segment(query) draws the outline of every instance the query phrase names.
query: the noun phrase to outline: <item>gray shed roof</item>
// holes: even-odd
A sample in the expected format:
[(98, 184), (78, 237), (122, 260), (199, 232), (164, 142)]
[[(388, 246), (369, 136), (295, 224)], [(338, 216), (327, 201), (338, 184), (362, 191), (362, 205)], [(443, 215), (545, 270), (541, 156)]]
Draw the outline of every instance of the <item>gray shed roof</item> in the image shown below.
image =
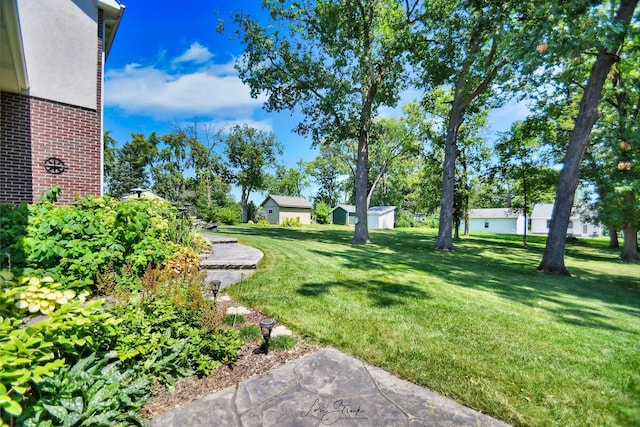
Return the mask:
[[(376, 206), (374, 207), (370, 207), (367, 211), (368, 214), (375, 214), (380, 215), (392, 210), (395, 210), (395, 206)], [(337, 204), (339, 205), (331, 210), (334, 211), (339, 208), (343, 209), (349, 213), (355, 213), (356, 209), (355, 205)]]
[(535, 204), (531, 216), (533, 218), (551, 219), (553, 210), (554, 205), (552, 204)]
[(341, 208), (347, 212), (348, 213), (354, 213), (356, 212), (356, 208), (355, 205), (339, 204), (338, 205), (331, 210), (331, 211), (335, 211), (336, 209)]
[(395, 210), (395, 206), (376, 206), (374, 207), (370, 207), (367, 211), (368, 214), (371, 214), (382, 215), (388, 212)]
[(261, 204), (262, 207), (270, 198), (280, 207), (297, 208), (308, 208), (310, 209), (314, 206), (305, 199), (301, 197), (284, 196), (274, 195), (269, 195)]

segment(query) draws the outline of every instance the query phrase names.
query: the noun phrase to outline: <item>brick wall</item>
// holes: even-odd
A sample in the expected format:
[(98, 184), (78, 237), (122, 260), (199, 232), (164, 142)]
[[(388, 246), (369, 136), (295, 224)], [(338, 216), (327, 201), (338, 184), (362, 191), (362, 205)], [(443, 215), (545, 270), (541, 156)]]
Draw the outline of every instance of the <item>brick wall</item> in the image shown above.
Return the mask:
[[(58, 184), (63, 188), (58, 200), (62, 204), (71, 204), (77, 195), (102, 194), (102, 107), (103, 31), (103, 11), (99, 10), (98, 18), (97, 39), (96, 77), (98, 82), (96, 94), (98, 109), (94, 110), (53, 101), (5, 92), (0, 92), (0, 202), (36, 202), (41, 194), (53, 185)], [(62, 160), (67, 168), (64, 173), (57, 175), (48, 173), (43, 166), (45, 161), (52, 157)]]
[[(71, 203), (76, 195), (100, 194), (101, 164), (100, 119), (95, 110), (87, 109), (49, 101), (31, 98), (31, 124), (33, 187), (34, 196), (37, 197), (53, 185), (58, 184), (62, 186), (62, 192), (59, 198), (59, 203)], [(47, 173), (43, 166), (44, 161), (52, 156), (63, 161), (67, 169), (64, 173), (57, 175)]]
[[(100, 118), (95, 110), (77, 107), (52, 101), (3, 92), (0, 104), (2, 108), (2, 124), (0, 146), (0, 201), (29, 202), (37, 200), (42, 193), (55, 184), (61, 185), (63, 190), (58, 201), (67, 204), (72, 202), (76, 195), (101, 194), (101, 139)], [(43, 166), (45, 161), (52, 156), (63, 161), (67, 169), (64, 173), (57, 175), (48, 173)]]
[(31, 202), (33, 198), (31, 169), (32, 165), (31, 156), (31, 135), (29, 98), (5, 92), (0, 92), (0, 202)]

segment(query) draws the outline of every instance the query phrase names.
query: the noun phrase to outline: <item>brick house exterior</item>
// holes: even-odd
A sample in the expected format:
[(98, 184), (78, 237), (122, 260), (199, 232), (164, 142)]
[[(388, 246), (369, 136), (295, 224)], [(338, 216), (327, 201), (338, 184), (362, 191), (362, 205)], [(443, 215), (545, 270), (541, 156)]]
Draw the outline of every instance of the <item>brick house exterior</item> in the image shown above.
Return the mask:
[(117, 30), (124, 7), (112, 0), (46, 0), (2, 0), (1, 54), (0, 87), (0, 202), (34, 202), (52, 185), (61, 184), (60, 203), (71, 203), (77, 195), (101, 194), (103, 178), (102, 101), (104, 60)]

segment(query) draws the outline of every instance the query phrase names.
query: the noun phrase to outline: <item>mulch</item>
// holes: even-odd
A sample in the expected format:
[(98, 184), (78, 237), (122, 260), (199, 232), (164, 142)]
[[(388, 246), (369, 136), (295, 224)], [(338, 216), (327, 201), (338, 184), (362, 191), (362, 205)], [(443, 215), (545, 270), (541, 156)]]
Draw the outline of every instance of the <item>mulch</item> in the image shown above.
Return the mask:
[[(301, 337), (293, 335), (297, 342), (293, 349), (285, 351), (271, 351), (266, 355), (256, 350), (260, 348), (262, 342), (261, 338), (251, 342), (246, 342), (239, 351), (239, 358), (234, 365), (224, 365), (214, 370), (209, 376), (203, 377), (192, 376), (179, 381), (171, 388), (158, 384), (153, 388), (151, 397), (139, 412), (145, 419), (149, 420), (165, 412), (173, 410), (184, 404), (194, 401), (265, 372), (275, 367), (319, 350), (320, 346), (307, 342)], [(248, 314), (244, 315), (244, 323), (257, 325), (266, 316), (255, 310)], [(216, 303), (219, 307), (226, 311), (227, 307), (239, 306), (235, 301), (229, 299)]]

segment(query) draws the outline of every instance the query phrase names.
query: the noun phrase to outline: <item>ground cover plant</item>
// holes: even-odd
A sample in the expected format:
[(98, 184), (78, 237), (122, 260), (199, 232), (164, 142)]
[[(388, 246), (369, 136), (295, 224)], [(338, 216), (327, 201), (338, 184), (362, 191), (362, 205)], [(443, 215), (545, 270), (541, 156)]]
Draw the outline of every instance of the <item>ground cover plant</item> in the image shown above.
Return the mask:
[(339, 349), (509, 423), (534, 426), (640, 425), (640, 265), (620, 262), (616, 251), (608, 250), (606, 240), (587, 239), (568, 244), (566, 260), (574, 278), (542, 274), (535, 271), (545, 245), (544, 237), (530, 236), (528, 246), (523, 248), (519, 236), (481, 234), (458, 241), (454, 253), (434, 250), (435, 231), (424, 229), (371, 230), (372, 245), (351, 245), (351, 229), (337, 226), (311, 226), (300, 228), (266, 228), (245, 226), (226, 229), (244, 243), (261, 249), (265, 254), (257, 273), (227, 290), (231, 296), (277, 319), (300, 334)]
[(242, 344), (237, 330), (223, 326), (223, 315), (204, 295), (204, 273), (200, 272), (198, 252), (203, 240), (173, 206), (161, 200), (120, 201), (107, 197), (88, 197), (80, 199), (72, 206), (59, 206), (54, 203), (60, 187), (51, 189), (37, 205), (0, 205), (0, 241), (3, 258), (0, 267), (0, 424), (30, 426), (141, 425), (145, 422), (138, 412), (156, 385), (171, 385), (184, 376), (204, 376), (223, 364), (235, 363)]

